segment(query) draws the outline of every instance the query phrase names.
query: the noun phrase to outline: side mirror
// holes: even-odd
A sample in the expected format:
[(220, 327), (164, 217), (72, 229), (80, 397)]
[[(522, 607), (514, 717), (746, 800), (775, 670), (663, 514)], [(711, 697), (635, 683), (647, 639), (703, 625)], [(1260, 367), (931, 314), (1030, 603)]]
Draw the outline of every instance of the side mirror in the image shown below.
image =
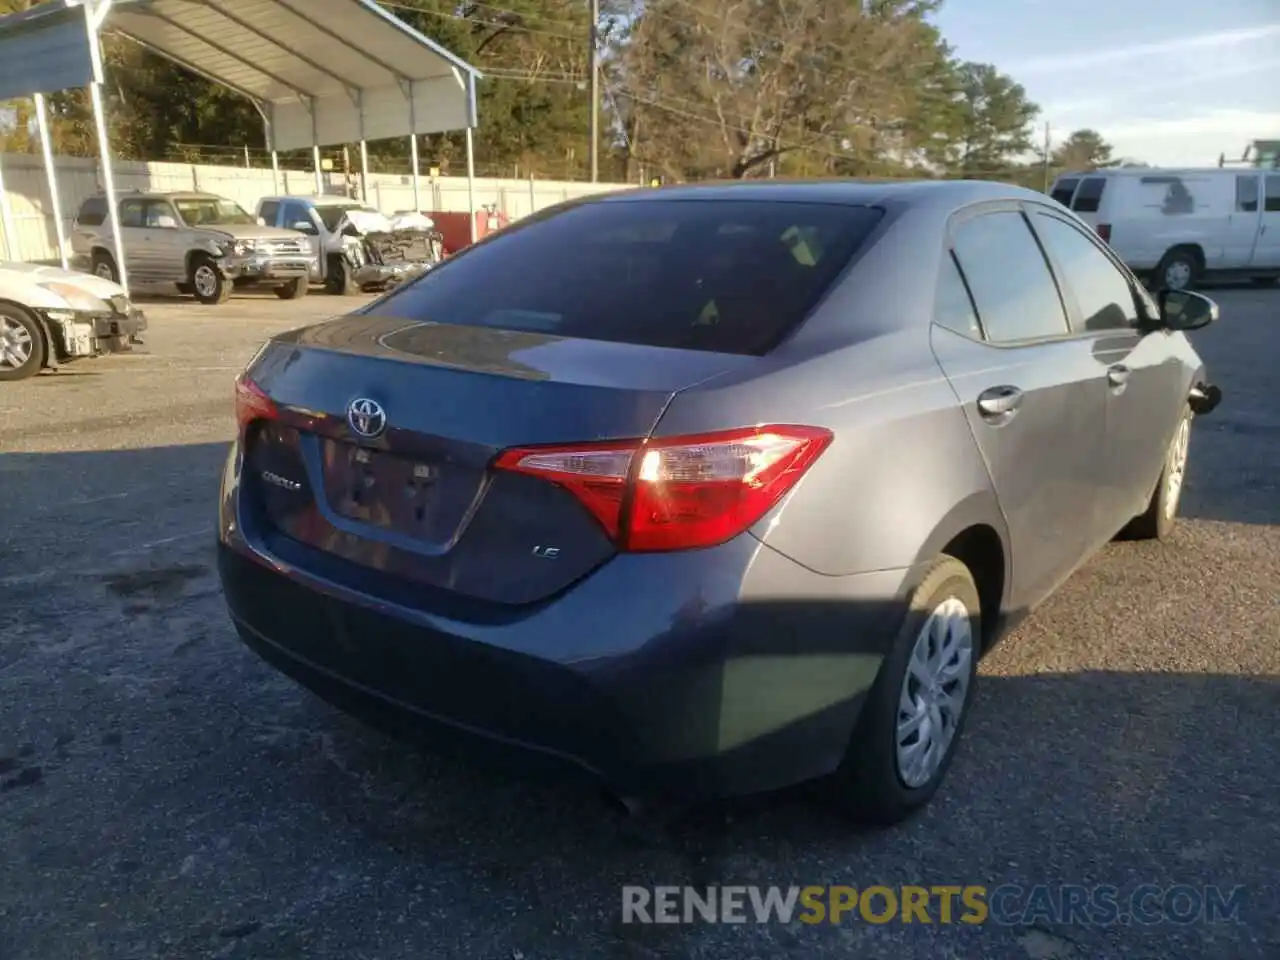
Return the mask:
[(303, 220), (294, 222), (291, 226), (291, 229), (304, 233), (316, 235), (317, 230), (312, 222)]
[(1160, 310), (1160, 323), (1164, 329), (1172, 331), (1188, 331), (1202, 328), (1219, 319), (1219, 307), (1212, 299), (1193, 291), (1164, 289), (1158, 293), (1157, 300)]
[(256, 222), (258, 226), (267, 226), (266, 219), (260, 216), (256, 218)]

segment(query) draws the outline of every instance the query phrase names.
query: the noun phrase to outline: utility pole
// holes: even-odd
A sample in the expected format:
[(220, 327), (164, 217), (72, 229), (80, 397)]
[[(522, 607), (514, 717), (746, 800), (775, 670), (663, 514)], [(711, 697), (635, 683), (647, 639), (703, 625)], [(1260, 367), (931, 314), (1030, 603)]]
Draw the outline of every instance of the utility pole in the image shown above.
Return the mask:
[(1045, 128), (1045, 132), (1043, 162), (1043, 192), (1047, 194), (1050, 188), (1050, 162), (1051, 140), (1051, 128), (1049, 122), (1046, 121)]
[(598, 28), (600, 16), (599, 0), (589, 0), (590, 16), (589, 30), (590, 108), (590, 179), (593, 183), (598, 182), (599, 172), (599, 104), (600, 100), (599, 79), (600, 71), (598, 41)]

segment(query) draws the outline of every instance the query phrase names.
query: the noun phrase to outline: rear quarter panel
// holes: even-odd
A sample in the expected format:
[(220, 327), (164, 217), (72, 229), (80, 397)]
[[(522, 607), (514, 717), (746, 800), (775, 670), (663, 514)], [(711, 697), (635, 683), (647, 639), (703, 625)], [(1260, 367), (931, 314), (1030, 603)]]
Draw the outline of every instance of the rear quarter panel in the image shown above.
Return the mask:
[(690, 433), (761, 423), (800, 423), (832, 429), (836, 439), (798, 484), (751, 532), (771, 547), (816, 572), (834, 576), (906, 568), (932, 558), (950, 538), (973, 522), (986, 522), (1005, 535), (987, 471), (954, 392), (929, 350), (929, 324), (923, 322), (918, 328), (887, 333), (777, 369), (760, 378), (731, 384), (714, 382), (677, 395), (657, 426), (656, 436)]

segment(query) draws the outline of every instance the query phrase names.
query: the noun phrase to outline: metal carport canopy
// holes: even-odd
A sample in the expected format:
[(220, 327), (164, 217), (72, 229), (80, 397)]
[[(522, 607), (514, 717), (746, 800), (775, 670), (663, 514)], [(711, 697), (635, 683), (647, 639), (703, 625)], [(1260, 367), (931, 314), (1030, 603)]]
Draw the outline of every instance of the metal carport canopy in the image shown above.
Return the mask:
[[(418, 198), (417, 135), (465, 129), (474, 222), (474, 162), (471, 133), (478, 121), (475, 84), (481, 72), (369, 0), (52, 0), (0, 20), (0, 99), (53, 92), (75, 86), (89, 86), (99, 109), (103, 76), (98, 36), (102, 30), (118, 33), (185, 68), (250, 99), (263, 116), (274, 165), (276, 151), (313, 147), (317, 193), (321, 189), (318, 147), (359, 141), (362, 148), (362, 168), (367, 174), (366, 140), (411, 136), (415, 206)], [(111, 184), (107, 183), (109, 205), (114, 207)], [(106, 134), (98, 109), (99, 133)]]

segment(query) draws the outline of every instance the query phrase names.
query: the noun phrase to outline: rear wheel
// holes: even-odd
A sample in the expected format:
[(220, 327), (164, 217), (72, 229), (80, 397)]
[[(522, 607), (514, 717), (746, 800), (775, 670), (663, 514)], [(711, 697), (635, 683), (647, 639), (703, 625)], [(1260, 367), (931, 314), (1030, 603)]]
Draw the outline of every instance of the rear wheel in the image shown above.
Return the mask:
[(224, 277), (211, 257), (200, 253), (191, 259), (189, 280), (195, 299), (202, 304), (224, 304), (230, 297), (234, 285)]
[(100, 250), (94, 252), (92, 256), (91, 267), (93, 274), (98, 277), (115, 283), (119, 283), (119, 273), (114, 259), (109, 253)]
[(954, 557), (939, 557), (913, 593), (909, 606), (868, 697), (835, 785), (841, 807), (859, 818), (886, 825), (904, 820), (930, 800), (944, 778), (962, 732), (972, 694), (982, 637), (980, 599), (974, 579), (966, 566)]
[(298, 277), (274, 288), (276, 296), (284, 300), (292, 300), (306, 295), (308, 291), (308, 278), (304, 277)]
[(1174, 290), (1188, 289), (1198, 282), (1202, 269), (1200, 258), (1195, 251), (1188, 248), (1174, 248), (1165, 254), (1155, 272), (1156, 287)]
[(1172, 438), (1157, 486), (1145, 511), (1127, 524), (1120, 532), (1117, 539), (1128, 540), (1163, 540), (1169, 535), (1176, 523), (1187, 466), (1192, 412), (1188, 406), (1184, 411)]
[(15, 305), (0, 303), (0, 381), (16, 381), (35, 376), (44, 365), (46, 348), (43, 332), (35, 317)]

